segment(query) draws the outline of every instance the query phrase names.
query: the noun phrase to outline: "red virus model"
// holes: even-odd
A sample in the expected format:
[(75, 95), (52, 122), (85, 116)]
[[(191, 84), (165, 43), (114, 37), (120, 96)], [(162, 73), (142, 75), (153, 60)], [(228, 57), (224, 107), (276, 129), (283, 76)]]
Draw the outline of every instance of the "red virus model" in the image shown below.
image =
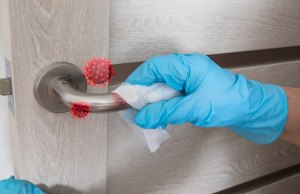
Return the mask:
[(106, 86), (106, 82), (110, 83), (112, 79), (112, 77), (116, 75), (115, 71), (110, 60), (107, 58), (102, 59), (99, 57), (100, 58), (96, 58), (94, 57), (87, 62), (83, 69), (83, 72), (88, 84), (94, 86), (99, 87), (103, 86), (104, 87)]
[[(87, 81), (88, 85), (99, 87), (103, 86), (104, 88), (106, 85), (106, 81), (109, 85), (110, 81), (111, 83), (112, 77), (116, 75), (115, 70), (112, 65), (111, 61), (107, 58), (102, 59), (100, 58), (101, 57), (97, 58), (94, 57), (87, 62), (83, 69), (83, 73)], [(85, 119), (91, 111), (90, 105), (88, 103), (84, 102), (73, 102), (71, 105), (70, 112), (73, 118), (76, 119)]]
[(88, 103), (82, 102), (73, 102), (71, 105), (70, 112), (73, 118), (76, 119), (85, 119), (91, 111), (90, 105)]

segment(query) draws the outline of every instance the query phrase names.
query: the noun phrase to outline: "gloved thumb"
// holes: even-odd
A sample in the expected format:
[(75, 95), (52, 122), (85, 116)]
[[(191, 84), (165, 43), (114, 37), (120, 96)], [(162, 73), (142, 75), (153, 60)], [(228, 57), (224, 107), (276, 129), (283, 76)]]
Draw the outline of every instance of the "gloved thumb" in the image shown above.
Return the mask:
[(188, 103), (189, 97), (187, 96), (178, 96), (180, 97), (175, 97), (168, 100), (164, 100), (153, 103), (150, 104), (145, 106), (139, 111), (135, 117), (135, 123), (142, 128), (147, 129), (155, 129), (159, 127), (160, 125), (163, 129), (164, 128), (169, 124), (181, 124), (189, 121), (190, 120), (193, 113), (189, 111), (192, 110), (192, 104)]

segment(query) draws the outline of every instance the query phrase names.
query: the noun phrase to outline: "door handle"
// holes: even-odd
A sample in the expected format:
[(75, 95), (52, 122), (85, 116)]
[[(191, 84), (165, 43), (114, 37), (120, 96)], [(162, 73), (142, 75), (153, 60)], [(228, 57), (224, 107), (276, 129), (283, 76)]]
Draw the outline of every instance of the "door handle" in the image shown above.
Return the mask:
[(117, 94), (113, 93), (103, 94), (91, 93), (87, 93), (87, 85), (86, 80), (81, 70), (74, 65), (66, 62), (58, 62), (47, 66), (42, 69), (38, 74), (34, 82), (34, 95), (37, 101), (42, 107), (51, 112), (58, 113), (69, 112), (72, 105), (71, 103), (82, 102), (89, 104), (92, 113), (114, 111), (129, 108), (130, 106)]

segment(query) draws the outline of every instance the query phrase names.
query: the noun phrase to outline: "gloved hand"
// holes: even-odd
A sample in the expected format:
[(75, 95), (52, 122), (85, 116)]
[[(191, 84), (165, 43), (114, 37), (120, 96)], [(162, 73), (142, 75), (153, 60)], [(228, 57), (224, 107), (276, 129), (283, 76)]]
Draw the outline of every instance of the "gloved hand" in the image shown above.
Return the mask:
[(233, 73), (220, 67), (207, 56), (199, 54), (172, 54), (164, 56), (157, 56), (150, 59), (144, 63), (131, 74), (126, 81), (131, 84), (148, 86), (158, 82), (162, 82), (166, 83), (173, 88), (185, 92), (185, 95), (147, 105), (140, 110), (135, 118), (136, 124), (143, 128), (156, 128), (161, 125), (164, 129), (169, 124), (180, 124), (188, 122), (201, 127), (227, 127), (249, 140), (261, 144), (265, 144), (270, 143), (279, 137), (284, 129), (288, 111), (287, 100), (285, 93), (281, 87), (269, 84), (265, 84), (252, 80), (248, 80), (242, 75)]
[(15, 179), (14, 178), (13, 176), (8, 179), (0, 181), (0, 193), (3, 194), (45, 194), (45, 193), (41, 191), (38, 187), (31, 183), (23, 180), (19, 180)]

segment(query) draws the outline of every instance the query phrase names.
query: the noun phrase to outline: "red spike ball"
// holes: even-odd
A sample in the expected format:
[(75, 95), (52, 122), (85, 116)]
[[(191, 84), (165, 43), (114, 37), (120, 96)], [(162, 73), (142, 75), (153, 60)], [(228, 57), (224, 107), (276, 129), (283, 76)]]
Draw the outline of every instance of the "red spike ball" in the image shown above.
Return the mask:
[(94, 57), (87, 62), (83, 69), (83, 73), (87, 81), (88, 85), (99, 87), (103, 86), (104, 87), (106, 86), (106, 82), (110, 83), (112, 79), (112, 77), (116, 75), (114, 68), (111, 62), (108, 58), (101, 59), (100, 57), (98, 58), (96, 58)]
[(76, 119), (85, 119), (91, 111), (91, 109), (89, 104), (85, 102), (73, 102), (71, 105), (70, 112), (73, 118)]

